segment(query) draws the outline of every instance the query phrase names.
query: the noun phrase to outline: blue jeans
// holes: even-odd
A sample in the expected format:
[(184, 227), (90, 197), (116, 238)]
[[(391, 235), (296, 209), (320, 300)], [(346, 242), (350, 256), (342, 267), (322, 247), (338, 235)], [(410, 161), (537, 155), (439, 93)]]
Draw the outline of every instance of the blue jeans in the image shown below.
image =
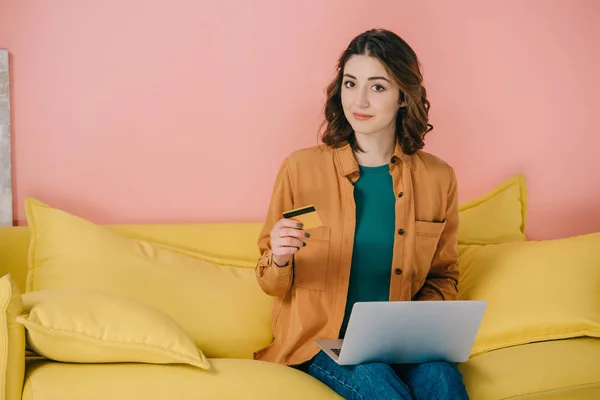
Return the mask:
[(309, 374), (327, 385), (345, 399), (361, 399), (368, 400), (377, 399), (392, 400), (396, 399), (409, 400), (460, 400), (469, 399), (460, 373), (456, 364), (447, 362), (429, 362), (420, 364), (390, 365), (383, 363), (369, 363), (352, 366), (340, 366), (321, 350), (313, 359), (297, 368)]

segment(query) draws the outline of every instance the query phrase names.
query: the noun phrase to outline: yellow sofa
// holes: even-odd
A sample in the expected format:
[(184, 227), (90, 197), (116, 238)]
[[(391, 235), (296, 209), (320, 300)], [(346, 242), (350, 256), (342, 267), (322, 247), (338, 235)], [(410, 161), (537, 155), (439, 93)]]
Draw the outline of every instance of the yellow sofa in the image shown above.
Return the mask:
[[(241, 399), (245, 398), (268, 399), (340, 399), (337, 395), (324, 385), (299, 371), (274, 364), (251, 360), (250, 352), (234, 358), (209, 358), (212, 368), (207, 371), (183, 364), (167, 365), (135, 363), (78, 364), (51, 361), (30, 351), (27, 355), (26, 372), (22, 396), (23, 400), (72, 400), (171, 399)], [(255, 239), (260, 227), (259, 223), (248, 223), (234, 224), (224, 223), (220, 224), (203, 224), (110, 226), (111, 231), (130, 237), (141, 238), (165, 245), (174, 245), (190, 248), (200, 243), (202, 249), (212, 250), (211, 254), (218, 254), (239, 260), (256, 261)], [(27, 256), (31, 230), (26, 227), (0, 228), (0, 276), (10, 273), (25, 294), (28, 268)], [(265, 332), (270, 330), (269, 318), (255, 322), (262, 325)], [(270, 308), (268, 303), (262, 303), (262, 314), (270, 316)], [(204, 307), (218, 308), (220, 303), (203, 304)], [(195, 314), (190, 314), (189, 319), (195, 318)]]
[[(102, 275), (84, 276), (92, 271), (121, 271), (109, 265), (122, 259), (143, 257), (146, 263), (162, 267), (181, 257), (206, 260), (212, 265), (228, 268), (223, 275), (220, 270), (211, 282), (195, 281), (207, 300), (194, 304), (183, 314), (173, 317), (190, 331), (206, 329), (195, 336), (199, 351), (204, 352), (212, 368), (204, 369), (182, 363), (134, 362), (61, 362), (42, 356), (28, 347), (22, 392), (19, 396), (24, 400), (115, 399), (335, 399), (339, 397), (324, 385), (308, 376), (291, 368), (252, 360), (252, 350), (257, 350), (271, 341), (270, 300), (257, 290), (252, 268), (258, 257), (256, 242), (261, 223), (220, 223), (98, 226), (33, 201), (28, 204), (29, 227), (0, 227), (0, 276), (10, 275), (17, 284), (26, 302), (33, 302), (29, 296), (66, 285), (66, 280), (57, 280), (55, 271), (70, 267), (67, 273), (76, 275), (69, 284), (118, 290), (102, 283)], [(492, 340), (499, 337), (491, 334), (482, 351), (460, 366), (470, 397), (475, 400), (500, 399), (600, 399), (600, 342), (592, 325), (561, 336), (548, 336), (517, 345), (508, 341), (500, 345)], [(471, 235), (472, 240), (461, 243), (461, 253), (468, 264), (480, 247), (490, 249)], [(217, 287), (219, 282), (232, 282), (244, 296), (229, 301), (232, 292)], [(154, 290), (151, 281), (142, 280), (132, 291), (146, 287), (146, 292)], [(9, 395), (5, 387), (0, 393), (0, 400), (16, 400)], [(175, 279), (162, 270), (161, 281)], [(521, 233), (525, 223), (507, 220), (516, 224)], [(523, 242), (518, 233), (508, 241)], [(169, 295), (178, 303), (176, 287)], [(133, 268), (148, 267), (128, 260)], [(461, 208), (467, 212), (478, 202)], [(117, 251), (120, 259), (109, 258)], [(244, 304), (245, 295), (251, 304)], [(233, 320), (225, 317), (235, 314)], [(472, 278), (467, 272), (467, 281)]]

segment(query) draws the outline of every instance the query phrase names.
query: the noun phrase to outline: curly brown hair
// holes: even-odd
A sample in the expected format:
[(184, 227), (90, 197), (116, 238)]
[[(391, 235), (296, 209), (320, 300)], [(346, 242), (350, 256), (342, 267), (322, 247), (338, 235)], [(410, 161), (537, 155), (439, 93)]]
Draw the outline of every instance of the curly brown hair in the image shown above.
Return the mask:
[(340, 147), (349, 143), (355, 151), (362, 151), (358, 145), (352, 128), (344, 114), (341, 101), (341, 90), (345, 64), (352, 55), (367, 55), (379, 59), (400, 88), (400, 102), (406, 104), (398, 110), (396, 121), (396, 136), (405, 154), (413, 154), (424, 147), (424, 139), (426, 134), (434, 128), (428, 120), (430, 104), (426, 96), (426, 90), (422, 84), (423, 80), (418, 59), (412, 48), (401, 38), (396, 34), (390, 31), (381, 29), (372, 29), (361, 34), (352, 40), (345, 51), (341, 55), (338, 61), (336, 78), (329, 84), (326, 91), (327, 95), (324, 111), (325, 119), (321, 125), (320, 130), (324, 129), (321, 138), (324, 143), (333, 147)]

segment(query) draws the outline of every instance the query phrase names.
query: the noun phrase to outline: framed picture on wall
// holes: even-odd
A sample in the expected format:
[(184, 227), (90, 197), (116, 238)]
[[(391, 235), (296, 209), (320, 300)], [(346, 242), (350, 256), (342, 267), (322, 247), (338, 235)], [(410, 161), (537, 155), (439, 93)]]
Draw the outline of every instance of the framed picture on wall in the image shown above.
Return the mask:
[(0, 49), (0, 225), (5, 226), (11, 226), (13, 222), (12, 197), (12, 172), (11, 149), (10, 118), (9, 61), (9, 55), (7, 50)]

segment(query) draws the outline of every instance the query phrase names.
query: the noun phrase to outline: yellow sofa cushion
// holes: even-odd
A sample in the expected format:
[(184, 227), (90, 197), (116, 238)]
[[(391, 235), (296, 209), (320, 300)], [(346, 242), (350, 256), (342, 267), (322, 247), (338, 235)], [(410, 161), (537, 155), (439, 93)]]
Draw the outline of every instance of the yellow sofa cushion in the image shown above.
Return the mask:
[(163, 313), (151, 306), (126, 297), (93, 290), (67, 289), (50, 289), (36, 292), (27, 293), (22, 296), (31, 308), (27, 314), (17, 317), (17, 321), (26, 327), (28, 347), (44, 357), (61, 362), (92, 363), (136, 362), (165, 364), (186, 363), (207, 370), (211, 366), (203, 354), (177, 323)]
[(23, 326), (16, 322), (16, 318), (22, 313), (23, 309), (20, 291), (10, 274), (0, 277), (0, 393), (0, 400), (21, 400), (25, 368), (25, 335)]
[(341, 400), (342, 398), (322, 383), (308, 375), (289, 367), (267, 362), (242, 359), (210, 359), (211, 370), (205, 371), (183, 365), (129, 364), (86, 364), (80, 365), (36, 360), (28, 363), (27, 380), (23, 392), (23, 400), (124, 400), (207, 399), (230, 400), (249, 399), (272, 400)]
[(543, 241), (529, 241), (480, 246), (459, 246), (460, 274), (458, 300), (486, 300), (488, 305), (472, 350), (472, 355), (504, 347), (545, 340), (560, 339), (582, 336), (600, 337), (600, 233), (569, 238)]
[[(272, 342), (271, 319), (272, 299), (261, 290), (256, 281), (253, 268), (217, 264), (215, 259), (208, 261), (188, 249), (169, 248), (147, 241), (124, 237), (96, 224), (52, 207), (33, 199), (27, 199), (26, 204), (26, 214), (31, 233), (27, 287), (28, 292), (45, 289), (74, 288), (94, 289), (122, 295), (150, 304), (174, 319), (194, 341), (207, 357), (227, 357), (252, 358), (254, 352)], [(210, 247), (209, 237), (205, 246)]]
[(480, 400), (488, 400), (509, 399), (514, 400), (553, 399), (585, 400), (600, 399), (600, 338), (576, 338), (574, 339), (539, 342), (492, 351), (472, 358), (468, 362), (458, 364), (471, 399)]
[(458, 238), (460, 244), (488, 244), (521, 241), (525, 240), (526, 215), (528, 207), (526, 182), (524, 175), (517, 175), (505, 181), (489, 192), (460, 206), (459, 211), (460, 220)]
[[(178, 223), (101, 225), (107, 229), (119, 235), (133, 239), (152, 243), (164, 248), (170, 248), (183, 253), (189, 253), (197, 257), (222, 265), (228, 264), (233, 266), (253, 268), (260, 256), (257, 245), (257, 240), (263, 225), (258, 222), (213, 222), (211, 223)], [(28, 226), (0, 226), (0, 276), (10, 273), (22, 292), (26, 292), (26, 281), (28, 270), (28, 250), (30, 242), (30, 230)]]

